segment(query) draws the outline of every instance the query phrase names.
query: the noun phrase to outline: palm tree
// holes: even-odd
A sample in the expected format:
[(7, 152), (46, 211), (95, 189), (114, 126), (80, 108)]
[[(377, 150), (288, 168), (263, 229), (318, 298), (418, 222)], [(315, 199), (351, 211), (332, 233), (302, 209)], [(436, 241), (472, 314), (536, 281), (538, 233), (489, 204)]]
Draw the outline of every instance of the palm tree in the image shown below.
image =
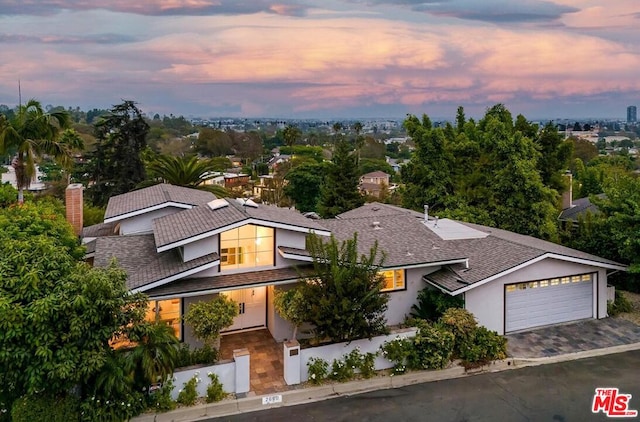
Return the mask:
[(144, 324), (136, 327), (136, 333), (130, 337), (138, 340), (137, 345), (126, 351), (127, 355), (127, 361), (132, 365), (137, 386), (147, 386), (155, 383), (159, 381), (164, 382), (173, 372), (178, 360), (178, 349), (179, 341), (174, 334), (173, 328), (165, 323), (157, 320), (156, 322)]
[(61, 137), (64, 130), (70, 127), (71, 120), (69, 114), (65, 111), (58, 111), (46, 113), (39, 102), (31, 98), (25, 105), (20, 105), (13, 118), (9, 119), (3, 118), (0, 122), (0, 154), (12, 153), (16, 154), (12, 164), (15, 169), (18, 189), (18, 203), (22, 204), (24, 200), (24, 189), (29, 187), (36, 173), (35, 166), (36, 160), (45, 154), (50, 155), (64, 166), (70, 162), (72, 145)]
[(302, 134), (301, 130), (297, 126), (293, 125), (287, 125), (283, 131), (283, 135), (284, 141), (286, 146), (292, 147), (298, 140)]
[(159, 180), (173, 185), (205, 190), (209, 191), (220, 197), (228, 196), (228, 192), (222, 186), (205, 184), (207, 181), (215, 177), (215, 173), (212, 163), (208, 160), (200, 160), (196, 155), (189, 158), (160, 155), (148, 165), (148, 172), (152, 179)]

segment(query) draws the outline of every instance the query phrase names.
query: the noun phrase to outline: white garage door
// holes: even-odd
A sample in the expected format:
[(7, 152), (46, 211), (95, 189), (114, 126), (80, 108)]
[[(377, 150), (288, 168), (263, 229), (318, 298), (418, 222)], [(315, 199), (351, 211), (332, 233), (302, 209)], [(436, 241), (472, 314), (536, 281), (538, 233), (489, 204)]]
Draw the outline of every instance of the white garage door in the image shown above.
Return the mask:
[(591, 274), (581, 275), (505, 285), (505, 332), (511, 332), (541, 326), (589, 318), (593, 317), (593, 278)]

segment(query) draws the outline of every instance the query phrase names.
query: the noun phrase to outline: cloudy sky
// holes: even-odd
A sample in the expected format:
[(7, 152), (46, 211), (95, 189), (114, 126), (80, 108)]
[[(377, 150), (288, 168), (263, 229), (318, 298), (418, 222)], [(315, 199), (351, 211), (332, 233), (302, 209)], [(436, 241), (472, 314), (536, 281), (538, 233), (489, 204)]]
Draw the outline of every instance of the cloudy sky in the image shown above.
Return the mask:
[(0, 0), (0, 104), (17, 105), (20, 79), (23, 99), (36, 97), (44, 104), (106, 108), (127, 98), (138, 102), (143, 112), (192, 116), (297, 117), (340, 118), (401, 117), (408, 113), (453, 118), (457, 105), (463, 105), (469, 116), (481, 115), (487, 107), (501, 101), (515, 114), (521, 113), (530, 119), (566, 117), (624, 117), (627, 105), (640, 105), (640, 2), (636, 0), (147, 0)]

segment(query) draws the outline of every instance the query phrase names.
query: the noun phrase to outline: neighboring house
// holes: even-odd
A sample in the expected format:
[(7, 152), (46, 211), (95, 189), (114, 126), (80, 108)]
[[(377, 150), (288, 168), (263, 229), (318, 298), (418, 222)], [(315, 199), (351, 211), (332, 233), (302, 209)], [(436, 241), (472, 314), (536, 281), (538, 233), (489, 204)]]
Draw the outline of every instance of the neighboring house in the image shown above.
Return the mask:
[(420, 290), (429, 286), (464, 299), (465, 307), (477, 317), (480, 323), (501, 334), (539, 326), (583, 319), (606, 317), (606, 289), (608, 272), (626, 270), (624, 265), (548, 242), (493, 228), (428, 217), (420, 213), (384, 204), (370, 203), (328, 220), (309, 219), (290, 209), (255, 204), (251, 200), (216, 199), (210, 193), (167, 185), (159, 185), (110, 198), (104, 224), (84, 228), (85, 240), (96, 267), (106, 266), (115, 258), (128, 274), (127, 286), (133, 291), (145, 292), (151, 299), (150, 314), (169, 322), (183, 341), (197, 344), (188, 326), (183, 325), (180, 318), (193, 303), (224, 293), (237, 301), (241, 311), (229, 331), (249, 330), (266, 327), (278, 342), (290, 336), (291, 326), (276, 313), (273, 303), (274, 287), (288, 288), (294, 285), (312, 260), (306, 247), (306, 237), (313, 233), (326, 237), (332, 234), (340, 241), (358, 234), (359, 246), (365, 254), (376, 241), (385, 256), (383, 273), (390, 302), (385, 316), (389, 325), (401, 324), (409, 314)]
[(277, 170), (278, 166), (282, 164), (291, 160), (291, 155), (283, 154), (279, 154), (281, 153), (277, 152), (274, 157), (271, 158), (267, 163), (268, 168), (273, 172)]
[(224, 173), (224, 187), (229, 190), (241, 188), (244, 188), (248, 186), (250, 181), (250, 177), (248, 174), (238, 173), (237, 174), (233, 173)]
[(363, 175), (360, 177), (359, 188), (364, 194), (372, 196), (379, 198), (381, 193), (386, 185), (387, 190), (390, 186), (390, 175), (384, 172), (380, 171), (375, 171)]
[[(584, 218), (589, 214), (594, 215), (601, 213), (596, 205), (592, 203), (589, 197), (585, 197), (576, 200), (572, 200), (569, 207), (564, 208), (559, 216), (559, 220), (574, 225), (578, 224), (579, 219)], [(600, 194), (596, 197), (604, 198), (606, 194)]]

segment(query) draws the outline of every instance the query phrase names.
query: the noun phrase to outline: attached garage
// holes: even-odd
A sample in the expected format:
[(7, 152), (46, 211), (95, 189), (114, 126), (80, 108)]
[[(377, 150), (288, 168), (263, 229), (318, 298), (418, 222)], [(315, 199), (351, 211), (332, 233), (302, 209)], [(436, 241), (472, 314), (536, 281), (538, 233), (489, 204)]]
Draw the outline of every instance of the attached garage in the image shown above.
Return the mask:
[(542, 326), (590, 318), (594, 317), (593, 283), (596, 277), (592, 274), (577, 275), (510, 284), (505, 284), (505, 333), (517, 331)]

